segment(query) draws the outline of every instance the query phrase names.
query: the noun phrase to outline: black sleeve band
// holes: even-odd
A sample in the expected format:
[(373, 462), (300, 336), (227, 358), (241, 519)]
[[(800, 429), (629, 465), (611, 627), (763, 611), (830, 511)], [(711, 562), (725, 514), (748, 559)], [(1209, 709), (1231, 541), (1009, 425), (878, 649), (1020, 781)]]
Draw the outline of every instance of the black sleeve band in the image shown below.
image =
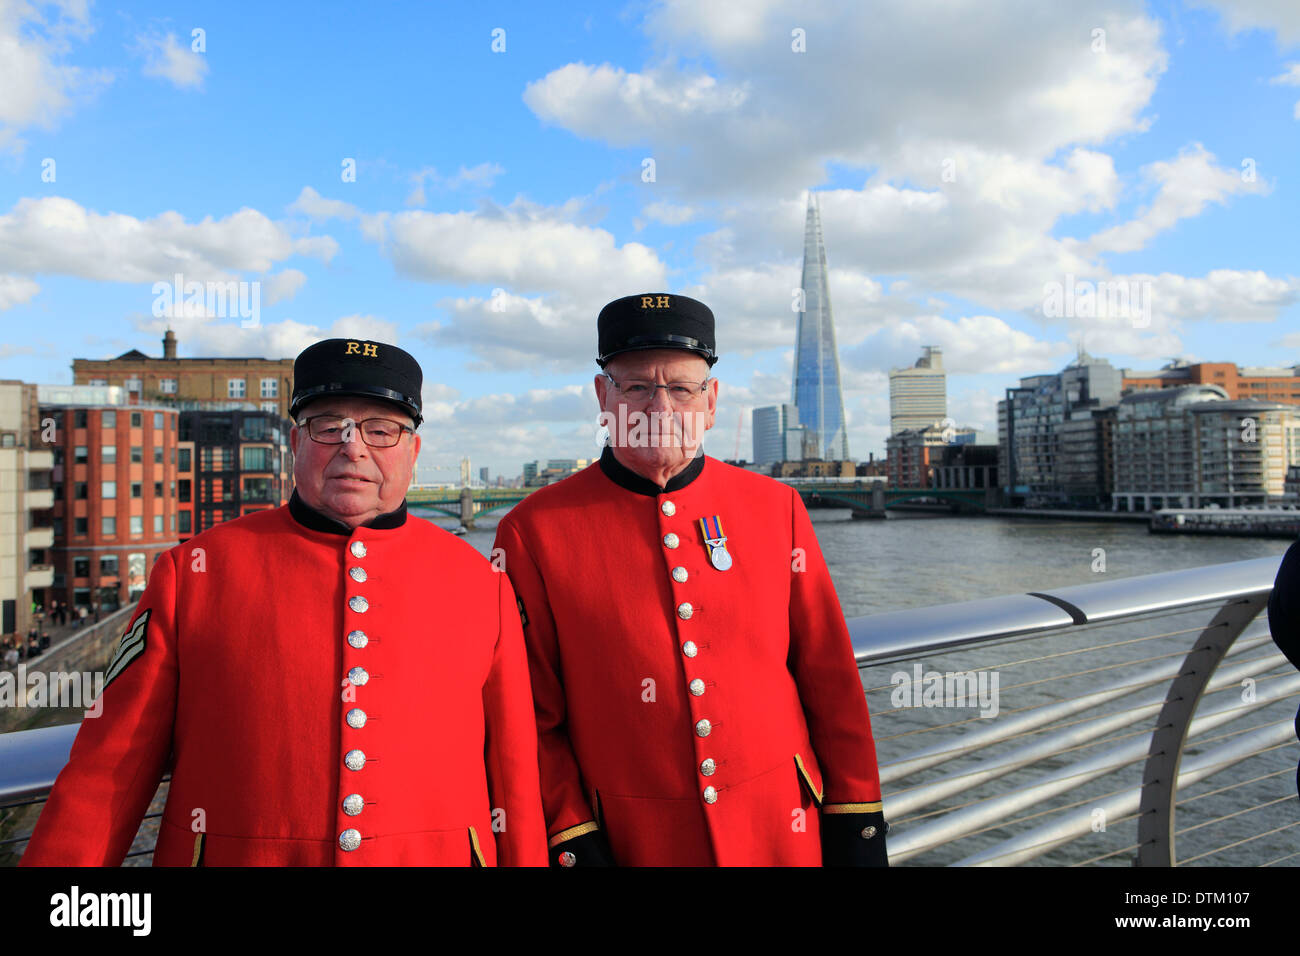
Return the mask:
[(824, 813), (820, 814), (821, 840), (824, 866), (883, 867), (889, 866), (886, 844), (886, 834), (888, 826), (881, 811), (867, 813), (832, 814)]
[[(554, 867), (601, 867), (616, 866), (607, 838), (602, 830), (595, 830), (562, 842), (549, 849), (549, 864)], [(566, 859), (565, 854), (571, 855)]]

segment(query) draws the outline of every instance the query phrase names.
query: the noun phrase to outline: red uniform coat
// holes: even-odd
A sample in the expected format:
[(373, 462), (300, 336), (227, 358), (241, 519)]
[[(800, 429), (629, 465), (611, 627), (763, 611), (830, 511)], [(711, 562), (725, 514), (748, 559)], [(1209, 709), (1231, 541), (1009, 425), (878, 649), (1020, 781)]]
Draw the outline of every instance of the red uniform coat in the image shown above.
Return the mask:
[[(617, 863), (654, 865), (821, 864), (818, 812), (873, 814), (883, 839), (880, 784), (866, 701), (840, 606), (805, 508), (791, 486), (702, 457), (662, 489), (620, 466), (608, 449), (600, 463), (529, 496), (501, 520), (496, 541), (522, 605), (539, 731), (543, 801), (552, 848), (601, 829)], [(733, 566), (720, 571), (711, 563), (699, 519), (718, 515)]]
[(536, 732), (516, 601), (508, 580), (464, 542), (401, 509), (352, 532), (305, 506), (296, 496), (290, 505), (220, 524), (161, 556), (106, 680), (101, 718), (85, 719), (21, 862), (27, 865), (117, 865), (123, 860), (171, 752), (175, 764), (154, 857), (154, 865), (545, 865), (546, 847), (539, 792)]

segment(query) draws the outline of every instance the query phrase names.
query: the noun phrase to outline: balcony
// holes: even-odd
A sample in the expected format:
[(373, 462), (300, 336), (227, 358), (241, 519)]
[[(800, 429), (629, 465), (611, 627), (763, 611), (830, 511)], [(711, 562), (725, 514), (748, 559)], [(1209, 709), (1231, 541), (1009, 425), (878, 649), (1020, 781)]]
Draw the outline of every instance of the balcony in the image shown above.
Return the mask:
[(52, 565), (32, 565), (24, 576), (24, 588), (29, 589), (51, 587), (54, 582), (54, 569)]
[(52, 547), (54, 543), (53, 527), (31, 528), (26, 532), (24, 544), (26, 549), (42, 549)]
[(54, 504), (54, 493), (52, 487), (47, 489), (29, 490), (26, 495), (26, 507), (30, 510), (44, 510), (53, 508)]
[(26, 457), (26, 466), (28, 471), (39, 471), (50, 470), (54, 468), (54, 456), (52, 450), (29, 450)]

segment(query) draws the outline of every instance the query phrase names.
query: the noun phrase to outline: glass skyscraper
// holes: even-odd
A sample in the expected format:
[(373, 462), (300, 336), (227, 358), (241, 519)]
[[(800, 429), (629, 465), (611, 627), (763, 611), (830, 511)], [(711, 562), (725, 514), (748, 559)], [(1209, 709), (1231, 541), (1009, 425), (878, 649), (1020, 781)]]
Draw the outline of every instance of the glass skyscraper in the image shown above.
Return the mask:
[(821, 458), (829, 460), (849, 460), (838, 358), (828, 285), (828, 276), (818, 201), (810, 192), (806, 218), (804, 256), (801, 285), (804, 309), (798, 315), (793, 387), (793, 400), (798, 412), (798, 420), (806, 429), (805, 458)]

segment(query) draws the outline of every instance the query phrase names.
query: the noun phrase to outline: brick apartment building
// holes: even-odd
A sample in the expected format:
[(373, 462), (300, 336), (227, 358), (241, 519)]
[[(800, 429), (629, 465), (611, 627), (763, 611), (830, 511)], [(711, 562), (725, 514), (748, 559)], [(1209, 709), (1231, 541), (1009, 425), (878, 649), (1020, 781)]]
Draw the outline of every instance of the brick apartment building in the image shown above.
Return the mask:
[(96, 603), (106, 612), (133, 601), (144, 589), (149, 571), (160, 554), (178, 543), (177, 495), (176, 478), (179, 414), (175, 408), (127, 404), (128, 395), (122, 388), (94, 386), (39, 386), (41, 420), (54, 422), (53, 531), (54, 545), (51, 549), (54, 577), (49, 596), (90, 608)]
[(162, 341), (163, 357), (152, 357), (134, 349), (115, 358), (105, 360), (73, 359), (74, 384), (83, 385), (119, 386), (126, 390), (128, 404), (163, 404), (183, 409), (241, 407), (246, 404), (288, 419), (292, 385), (293, 359), (235, 358), (178, 358), (175, 333), (168, 329)]
[(1133, 391), (1195, 385), (1216, 385), (1224, 389), (1229, 400), (1251, 399), (1288, 404), (1300, 404), (1300, 366), (1263, 368), (1257, 367), (1240, 367), (1230, 362), (1207, 362), (1191, 364), (1176, 360), (1158, 371), (1148, 372), (1123, 369), (1122, 390), (1125, 395)]

